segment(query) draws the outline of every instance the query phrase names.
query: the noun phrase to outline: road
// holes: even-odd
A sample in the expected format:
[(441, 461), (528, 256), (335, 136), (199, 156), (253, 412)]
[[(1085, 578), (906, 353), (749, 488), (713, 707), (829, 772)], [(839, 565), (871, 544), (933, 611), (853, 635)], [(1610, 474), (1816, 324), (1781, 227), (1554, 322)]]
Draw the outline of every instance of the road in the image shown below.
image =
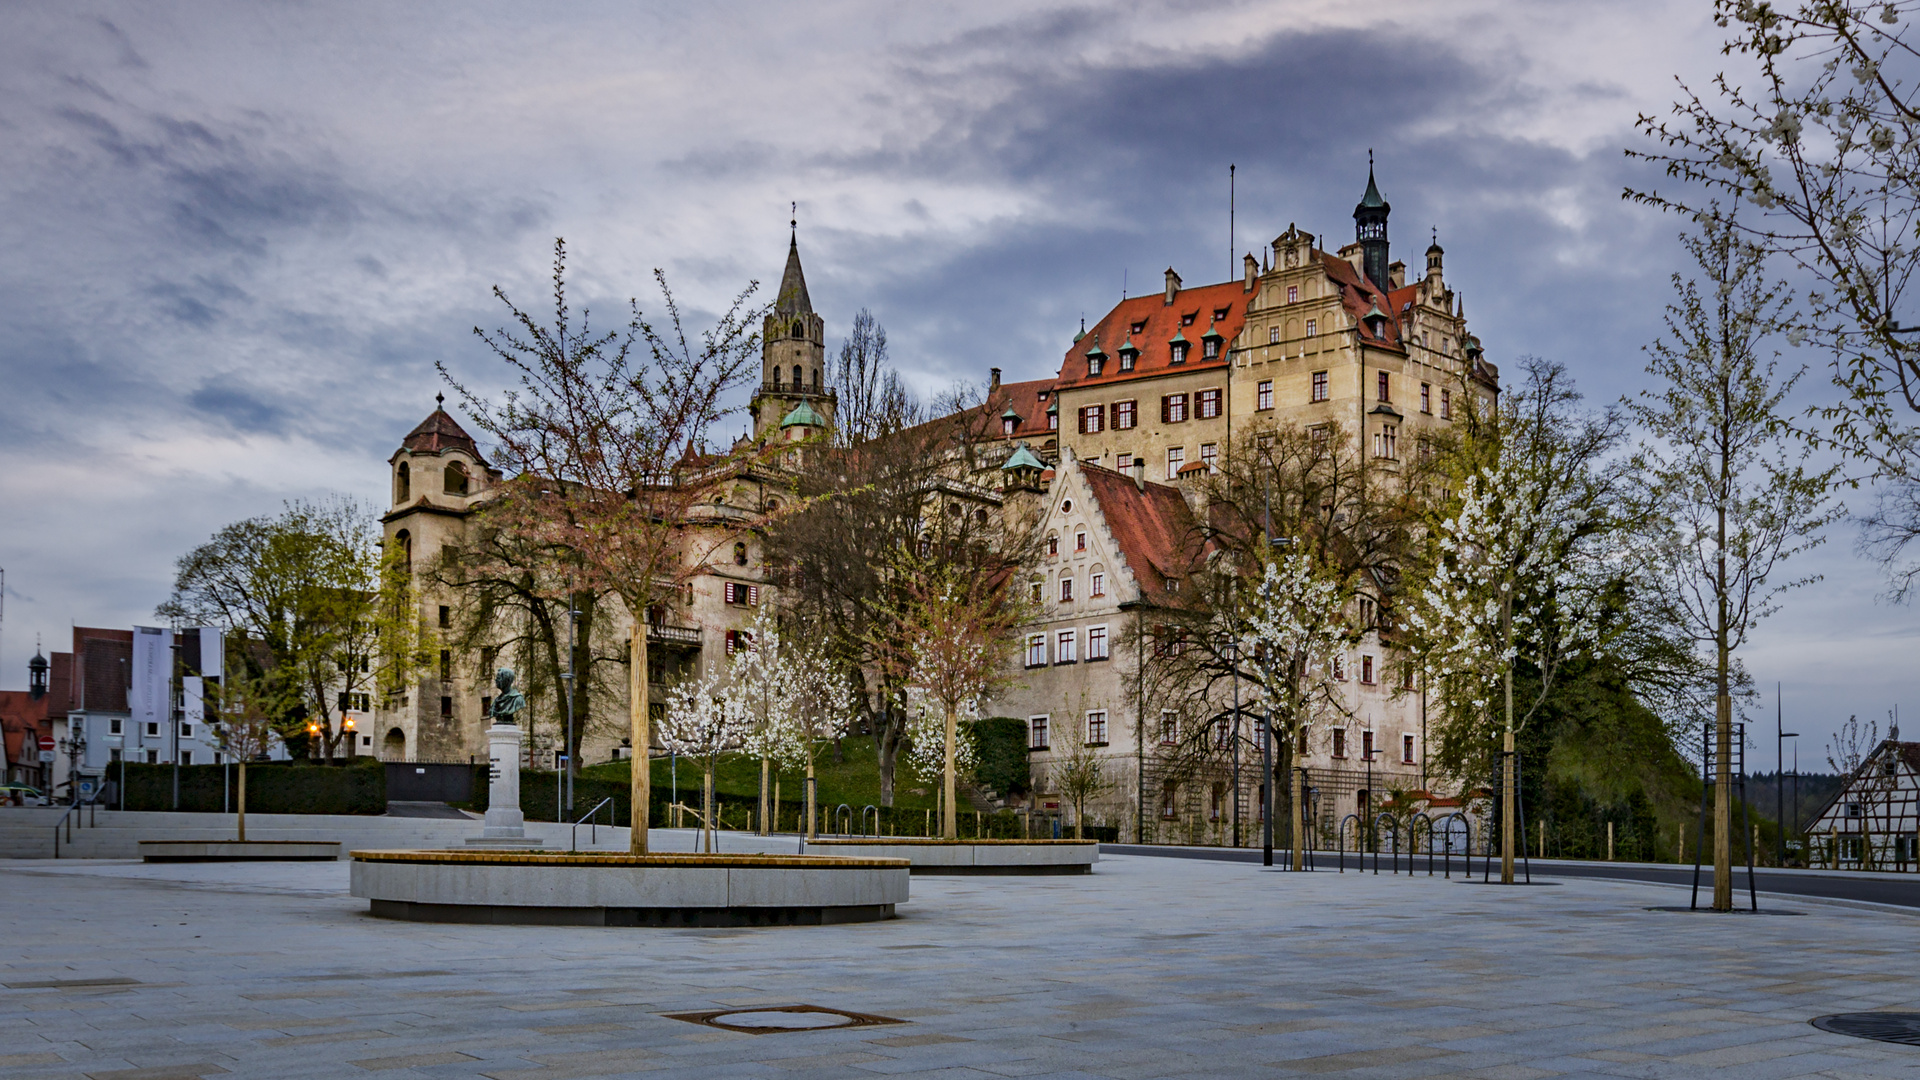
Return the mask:
[[(1759, 868), (1754, 871), (1754, 887), (1760, 893), (1864, 902), (1920, 909), (1920, 874), (1841, 872)], [(1653, 882), (1686, 886), (1694, 881), (1694, 869), (1689, 865), (1542, 860), (1532, 860), (1531, 869), (1535, 879), (1548, 880), (1558, 877), (1582, 877)], [(1102, 853), (1261, 864), (1261, 850), (1249, 849), (1113, 844), (1101, 844)], [(1330, 851), (1314, 852), (1315, 865), (1324, 872), (1338, 869), (1340, 856)], [(1739, 867), (1734, 878), (1739, 901), (1744, 907), (1748, 885), (1745, 868)], [(1702, 894), (1711, 898), (1711, 867), (1700, 869)], [(1362, 857), (1351, 852), (1345, 858), (1347, 872), (1357, 871)], [(1476, 879), (1484, 874), (1484, 861), (1476, 857), (1472, 865)], [(1275, 849), (1276, 868), (1286, 864), (1286, 852)], [(1454, 876), (1461, 875), (1462, 859), (1456, 855), (1452, 863)], [(1427, 872), (1425, 855), (1416, 859), (1418, 873)], [(1383, 855), (1379, 869), (1385, 874), (1393, 860)], [(1435, 860), (1436, 875), (1444, 869), (1444, 860)], [(1367, 856), (1367, 871), (1372, 872), (1371, 856)]]

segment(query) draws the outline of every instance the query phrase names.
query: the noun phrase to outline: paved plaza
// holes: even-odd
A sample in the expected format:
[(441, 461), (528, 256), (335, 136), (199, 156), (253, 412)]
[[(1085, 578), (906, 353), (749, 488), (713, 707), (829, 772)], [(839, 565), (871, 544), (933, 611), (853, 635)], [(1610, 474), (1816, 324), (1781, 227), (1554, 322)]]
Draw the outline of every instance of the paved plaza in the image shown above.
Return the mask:
[[(743, 930), (681, 930), (423, 925), (374, 920), (348, 892), (348, 864), (146, 865), (124, 862), (0, 861), (7, 901), (0, 962), (0, 1078), (90, 1078), (430, 1076), (533, 1080), (607, 1076), (834, 1078), (892, 1074), (942, 1078), (1283, 1076), (1532, 1078), (1554, 1076), (1916, 1077), (1920, 1049), (1826, 1034), (1807, 1024), (1817, 1014), (1920, 1007), (1920, 917), (1866, 906), (1762, 899), (1780, 914), (1718, 916), (1645, 910), (1687, 900), (1673, 887), (1592, 879), (1509, 889), (1420, 876), (1284, 873), (1198, 860), (1109, 856), (1089, 878), (915, 878), (899, 919), (864, 925)], [(759, 1035), (718, 1030), (663, 1014), (797, 1003), (894, 1018), (899, 1024)]]

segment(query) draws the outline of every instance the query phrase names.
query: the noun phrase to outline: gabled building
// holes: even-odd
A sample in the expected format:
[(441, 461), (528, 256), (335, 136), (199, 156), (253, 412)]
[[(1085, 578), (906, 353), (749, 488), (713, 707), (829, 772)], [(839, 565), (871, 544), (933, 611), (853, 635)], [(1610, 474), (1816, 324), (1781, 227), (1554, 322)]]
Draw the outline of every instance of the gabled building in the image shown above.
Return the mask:
[(1920, 742), (1898, 742), (1897, 735), (1881, 742), (1851, 774), (1841, 789), (1806, 826), (1810, 867), (1865, 870), (1920, 869)]

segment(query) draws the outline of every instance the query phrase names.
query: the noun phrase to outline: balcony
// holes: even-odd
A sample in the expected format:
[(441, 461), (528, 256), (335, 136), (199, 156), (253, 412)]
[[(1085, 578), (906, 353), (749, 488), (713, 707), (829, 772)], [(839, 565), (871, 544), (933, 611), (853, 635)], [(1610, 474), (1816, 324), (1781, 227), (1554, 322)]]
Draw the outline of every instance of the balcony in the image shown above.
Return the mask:
[(702, 645), (702, 629), (696, 626), (681, 626), (649, 622), (647, 626), (647, 636), (649, 644), (673, 645), (698, 648)]
[(820, 399), (832, 402), (837, 402), (837, 392), (831, 387), (811, 386), (786, 382), (763, 381), (760, 392), (764, 394), (770, 394), (791, 397)]

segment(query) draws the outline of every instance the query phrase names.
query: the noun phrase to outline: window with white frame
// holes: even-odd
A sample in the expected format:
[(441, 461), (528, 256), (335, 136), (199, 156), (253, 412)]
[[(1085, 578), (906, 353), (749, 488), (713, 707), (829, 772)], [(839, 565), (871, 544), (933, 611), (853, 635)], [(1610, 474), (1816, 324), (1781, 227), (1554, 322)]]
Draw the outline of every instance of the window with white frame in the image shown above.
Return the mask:
[(1280, 327), (1272, 324), (1269, 328), (1269, 344), (1276, 344), (1280, 343)]
[(1271, 410), (1273, 406), (1273, 380), (1263, 380), (1258, 382), (1256, 396), (1256, 410)]
[(1163, 710), (1161, 715), (1159, 740), (1162, 745), (1175, 745), (1178, 741), (1178, 718), (1172, 711)]
[(1101, 405), (1091, 405), (1080, 408), (1080, 432), (1084, 434), (1100, 433), (1104, 427), (1105, 408)]
[(1030, 717), (1030, 750), (1049, 750), (1049, 717), (1044, 715)]
[(1072, 628), (1058, 631), (1056, 635), (1055, 664), (1071, 664), (1077, 662), (1077, 645), (1078, 635), (1077, 630)]
[(1365, 729), (1362, 733), (1362, 752), (1363, 760), (1371, 760), (1375, 752), (1374, 731)]
[(1087, 658), (1090, 661), (1109, 659), (1108, 636), (1108, 630), (1106, 626), (1102, 625), (1088, 628), (1087, 649)]
[(1299, 286), (1290, 284), (1287, 288), (1287, 303), (1291, 304), (1299, 302)]
[(1329, 399), (1329, 373), (1325, 371), (1311, 373), (1311, 391), (1310, 402), (1323, 402)]
[(1070, 603), (1074, 600), (1073, 580), (1072, 576), (1063, 576), (1060, 580), (1059, 599), (1061, 603)]
[(109, 718), (109, 734), (116, 735), (123, 735), (123, 720), (117, 717)]
[(1317, 336), (1317, 319), (1306, 319), (1305, 337), (1313, 337)]
[(193, 764), (193, 751), (189, 750), (181, 750), (179, 754), (179, 763), (185, 766), (189, 766)]
[(1402, 734), (1402, 763), (1411, 764), (1415, 762), (1415, 737), (1411, 734)]
[(1218, 389), (1206, 389), (1195, 392), (1195, 412), (1198, 419), (1209, 419), (1218, 418), (1221, 413), (1222, 392)]
[(1451, 419), (1451, 396), (1450, 389), (1442, 388), (1440, 398), (1440, 415), (1442, 419)]
[(1162, 423), (1175, 423), (1187, 421), (1188, 395), (1184, 393), (1164, 395), (1162, 399)]
[(1218, 473), (1217, 462), (1218, 453), (1217, 444), (1207, 443), (1200, 446), (1200, 460), (1210, 474)]
[(1116, 469), (1122, 472), (1126, 472), (1131, 470), (1133, 463), (1133, 455), (1129, 452), (1120, 452), (1116, 454)]
[(1096, 710), (1087, 712), (1086, 723), (1086, 743), (1091, 746), (1105, 746), (1108, 742), (1107, 712), (1103, 710)]
[(1365, 684), (1371, 684), (1375, 682), (1374, 673), (1374, 657), (1370, 655), (1363, 655), (1361, 659), (1361, 666), (1360, 681)]
[(1119, 430), (1131, 429), (1136, 426), (1137, 414), (1137, 404), (1135, 400), (1119, 401), (1114, 404), (1114, 429)]
[(160, 735), (160, 724), (157, 722), (147, 722), (145, 725), (145, 736), (157, 739)]
[(1104, 572), (1095, 572), (1090, 575), (1090, 597), (1101, 597), (1105, 596), (1104, 580), (1105, 576)]
[(1432, 388), (1430, 384), (1422, 382), (1420, 388), (1420, 411), (1424, 414), (1431, 414), (1432, 410), (1431, 392)]
[(1336, 727), (1331, 730), (1331, 757), (1338, 759), (1346, 759), (1346, 732), (1344, 728)]
[(1028, 668), (1044, 667), (1047, 663), (1047, 653), (1046, 638), (1044, 634), (1029, 634), (1027, 639), (1026, 664)]
[(1177, 478), (1180, 470), (1184, 463), (1184, 447), (1172, 447), (1167, 450), (1167, 479), (1172, 480)]
[(1088, 534), (1083, 530), (1075, 532), (1075, 548), (1076, 552), (1083, 552), (1087, 550), (1087, 542)]

